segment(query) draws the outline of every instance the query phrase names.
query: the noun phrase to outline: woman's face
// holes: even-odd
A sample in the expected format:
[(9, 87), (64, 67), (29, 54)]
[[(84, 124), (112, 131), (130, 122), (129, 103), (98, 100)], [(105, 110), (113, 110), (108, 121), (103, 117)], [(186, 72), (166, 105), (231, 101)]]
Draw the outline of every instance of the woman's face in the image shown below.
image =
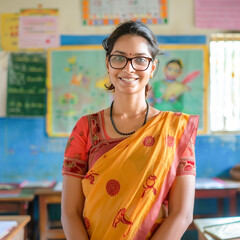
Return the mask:
[[(115, 86), (115, 94), (118, 94), (120, 92), (127, 94), (132, 94), (141, 92), (145, 95), (145, 87), (149, 80), (150, 76), (153, 72), (156, 66), (151, 60), (148, 68), (144, 71), (139, 71), (134, 69), (129, 60), (126, 66), (122, 69), (115, 69), (110, 66), (108, 59), (106, 59), (106, 63), (111, 83)], [(148, 49), (148, 43), (146, 39), (140, 36), (127, 34), (122, 36), (115, 42), (111, 55), (119, 55), (124, 56), (128, 58), (140, 57), (139, 60), (143, 57), (152, 58), (152, 57)]]

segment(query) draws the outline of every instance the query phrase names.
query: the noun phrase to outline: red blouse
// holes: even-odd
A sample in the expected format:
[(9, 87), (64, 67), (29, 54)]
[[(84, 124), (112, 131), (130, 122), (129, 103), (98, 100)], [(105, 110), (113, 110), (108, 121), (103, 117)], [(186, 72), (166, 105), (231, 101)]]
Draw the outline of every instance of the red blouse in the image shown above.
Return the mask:
[[(103, 110), (97, 113), (81, 117), (78, 121), (73, 129), (71, 134), (66, 145), (62, 173), (63, 174), (69, 175), (77, 177), (84, 177), (88, 171), (97, 159), (103, 154), (102, 150), (105, 149), (109, 150), (125, 138), (113, 139), (108, 136), (106, 132), (104, 123)], [(193, 136), (180, 159), (176, 174), (177, 176), (182, 175), (196, 175), (195, 160), (194, 142), (195, 136)]]

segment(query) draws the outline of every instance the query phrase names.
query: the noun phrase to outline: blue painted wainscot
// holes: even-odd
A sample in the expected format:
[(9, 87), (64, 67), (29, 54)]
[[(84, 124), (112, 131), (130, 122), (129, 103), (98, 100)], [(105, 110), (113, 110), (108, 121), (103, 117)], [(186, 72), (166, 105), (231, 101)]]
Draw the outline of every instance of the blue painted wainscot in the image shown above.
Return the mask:
[[(40, 118), (0, 118), (0, 182), (18, 182), (26, 179), (35, 180), (40, 180), (47, 179), (61, 181), (61, 171), (64, 151), (67, 140), (67, 138), (51, 138), (46, 135), (45, 117)], [(230, 168), (240, 162), (240, 135), (198, 135), (196, 141), (197, 177), (228, 177)]]

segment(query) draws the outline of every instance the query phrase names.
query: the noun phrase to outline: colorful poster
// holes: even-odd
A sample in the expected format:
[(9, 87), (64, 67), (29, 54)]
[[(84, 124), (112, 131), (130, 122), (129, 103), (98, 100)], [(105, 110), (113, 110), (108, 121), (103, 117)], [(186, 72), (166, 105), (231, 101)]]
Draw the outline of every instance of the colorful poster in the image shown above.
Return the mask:
[(108, 78), (105, 63), (105, 53), (101, 46), (82, 46), (77, 48), (69, 47), (54, 49), (49, 50), (48, 58), (47, 105), (47, 132), (49, 136), (56, 136), (60, 137), (67, 136), (71, 133), (73, 127), (81, 116), (99, 111), (99, 110), (107, 107), (110, 105), (112, 94), (105, 90), (104, 84), (108, 83)]
[(8, 13), (6, 14), (1, 14), (1, 46), (3, 50), (8, 51), (14, 51), (18, 50), (18, 38), (19, 32), (19, 14), (15, 13)]
[(190, 46), (186, 45), (168, 45), (160, 46), (163, 53), (159, 58), (160, 65), (159, 65), (154, 77), (150, 82), (152, 89), (148, 96), (148, 100), (151, 105), (161, 111), (166, 111), (183, 112), (189, 114), (195, 114), (200, 115), (199, 126), (199, 133), (206, 133), (207, 129), (207, 105), (208, 67), (208, 55), (206, 46), (200, 45), (194, 45)]
[(30, 9), (22, 10), (20, 14), (19, 38), (19, 47), (23, 49), (44, 49), (48, 48), (57, 47), (60, 45), (60, 39), (58, 31), (58, 10), (52, 9), (44, 9), (38, 8), (40, 9)]
[(195, 22), (197, 27), (202, 28), (214, 28), (219, 29), (236, 30), (240, 30), (240, 1), (238, 0), (220, 0), (222, 1), (216, 0), (195, 0)]
[(168, 0), (151, 0), (151, 3), (149, 5), (149, 1), (143, 0), (121, 0), (121, 4), (118, 0), (83, 0), (82, 7), (83, 25), (105, 25), (118, 24), (121, 22), (132, 19), (133, 20), (139, 20), (145, 23), (150, 24), (166, 24), (168, 21)]

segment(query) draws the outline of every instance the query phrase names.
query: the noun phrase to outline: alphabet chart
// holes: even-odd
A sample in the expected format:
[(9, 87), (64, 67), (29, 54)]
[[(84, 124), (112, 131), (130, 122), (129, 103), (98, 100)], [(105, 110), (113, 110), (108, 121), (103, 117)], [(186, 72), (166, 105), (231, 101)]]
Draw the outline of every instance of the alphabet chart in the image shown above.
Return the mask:
[(168, 0), (115, 0), (83, 0), (82, 11), (83, 21), (83, 25), (110, 25), (114, 24), (116, 25), (127, 20), (139, 20), (145, 23), (150, 24), (166, 24), (168, 21)]

